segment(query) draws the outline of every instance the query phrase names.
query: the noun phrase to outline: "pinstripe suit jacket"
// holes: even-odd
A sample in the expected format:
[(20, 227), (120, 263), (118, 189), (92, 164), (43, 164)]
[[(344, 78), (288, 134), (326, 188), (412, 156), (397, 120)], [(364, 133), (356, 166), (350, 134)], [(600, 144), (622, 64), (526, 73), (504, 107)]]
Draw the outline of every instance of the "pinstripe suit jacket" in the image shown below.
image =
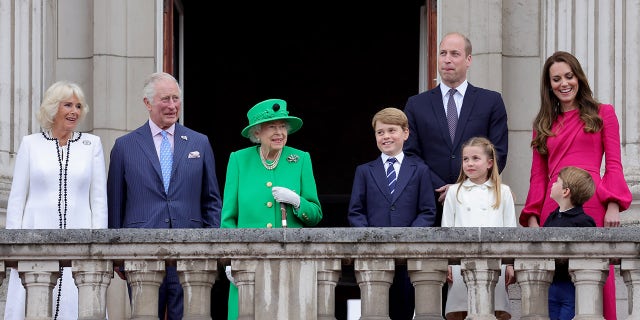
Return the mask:
[[(171, 182), (167, 194), (164, 190), (160, 165), (148, 122), (137, 129), (117, 139), (111, 152), (107, 183), (108, 203), (108, 228), (200, 228), (220, 226), (221, 199), (215, 169), (215, 161), (212, 149), (207, 136), (176, 123), (174, 135), (174, 150)], [(192, 156), (195, 151), (199, 152), (199, 157)]]

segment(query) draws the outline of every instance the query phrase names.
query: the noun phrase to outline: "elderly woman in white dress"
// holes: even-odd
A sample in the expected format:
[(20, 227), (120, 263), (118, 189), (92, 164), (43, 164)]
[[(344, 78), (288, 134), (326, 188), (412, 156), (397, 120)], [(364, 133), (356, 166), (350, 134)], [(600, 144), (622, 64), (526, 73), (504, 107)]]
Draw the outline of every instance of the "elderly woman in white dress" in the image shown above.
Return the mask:
[[(95, 229), (107, 227), (106, 167), (100, 138), (94, 135), (75, 131), (78, 123), (89, 112), (83, 91), (77, 84), (66, 81), (59, 81), (50, 86), (45, 93), (37, 116), (43, 131), (23, 137), (17, 154), (12, 185), (8, 201), (6, 229)], [(65, 267), (53, 292), (52, 319), (78, 319), (78, 290), (74, 282), (70, 267)], [(5, 312), (5, 319), (25, 319), (25, 290), (15, 269), (11, 269)]]

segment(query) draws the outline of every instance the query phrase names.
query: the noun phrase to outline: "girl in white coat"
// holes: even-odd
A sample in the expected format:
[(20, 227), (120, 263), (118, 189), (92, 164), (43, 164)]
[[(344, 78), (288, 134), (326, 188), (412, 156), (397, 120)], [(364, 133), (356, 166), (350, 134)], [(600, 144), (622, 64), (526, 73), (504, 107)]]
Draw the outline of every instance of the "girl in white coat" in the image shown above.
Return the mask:
[[(462, 168), (456, 184), (450, 186), (445, 197), (442, 221), (442, 227), (517, 227), (517, 222), (513, 197), (509, 186), (502, 184), (499, 174), (495, 148), (488, 139), (481, 137), (473, 137), (462, 145)], [(447, 278), (449, 285), (445, 313), (447, 320), (464, 319), (467, 314), (467, 288), (461, 274), (459, 265), (450, 266)], [(511, 319), (507, 290), (507, 286), (515, 282), (513, 266), (503, 266), (500, 277), (495, 289), (495, 302), (496, 318), (501, 319)]]

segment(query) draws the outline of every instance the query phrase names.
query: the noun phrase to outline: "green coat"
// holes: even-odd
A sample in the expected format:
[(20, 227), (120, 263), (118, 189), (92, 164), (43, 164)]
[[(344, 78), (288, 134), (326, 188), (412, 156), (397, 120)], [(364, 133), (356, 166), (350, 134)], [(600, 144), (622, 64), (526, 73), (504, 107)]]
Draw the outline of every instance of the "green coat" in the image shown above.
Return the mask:
[[(293, 148), (285, 146), (281, 154), (277, 167), (272, 170), (267, 170), (262, 163), (259, 152), (260, 145), (258, 145), (236, 151), (231, 153), (228, 162), (221, 215), (221, 228), (280, 228), (282, 224), (279, 204), (275, 201), (271, 190), (272, 186), (286, 187), (300, 195), (300, 206), (297, 210), (287, 204), (287, 227), (294, 228), (317, 225), (322, 218), (322, 212), (317, 193), (316, 185), (309, 153)], [(232, 283), (229, 294), (229, 319), (236, 320), (238, 311), (238, 290)]]

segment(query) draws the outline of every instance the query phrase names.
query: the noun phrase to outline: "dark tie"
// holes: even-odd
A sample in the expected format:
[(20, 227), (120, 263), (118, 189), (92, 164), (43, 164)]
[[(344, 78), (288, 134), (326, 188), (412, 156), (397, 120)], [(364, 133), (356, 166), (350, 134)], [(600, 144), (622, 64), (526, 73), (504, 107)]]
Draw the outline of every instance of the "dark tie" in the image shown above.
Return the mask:
[(159, 158), (161, 166), (162, 173), (165, 192), (168, 192), (168, 189), (170, 182), (172, 163), (172, 153), (170, 143), (167, 136), (167, 132), (163, 130), (161, 133), (162, 137), (162, 141), (160, 147), (160, 154)]
[(452, 142), (454, 141), (456, 128), (457, 127), (458, 115), (456, 106), (454, 96), (457, 90), (455, 89), (449, 89), (449, 97), (447, 105), (447, 119), (450, 136)]
[(397, 182), (397, 176), (396, 172), (394, 168), (394, 163), (397, 161), (396, 158), (390, 157), (392, 158), (388, 158), (387, 162), (389, 163), (386, 173), (390, 194), (393, 194), (395, 190), (396, 180)]

